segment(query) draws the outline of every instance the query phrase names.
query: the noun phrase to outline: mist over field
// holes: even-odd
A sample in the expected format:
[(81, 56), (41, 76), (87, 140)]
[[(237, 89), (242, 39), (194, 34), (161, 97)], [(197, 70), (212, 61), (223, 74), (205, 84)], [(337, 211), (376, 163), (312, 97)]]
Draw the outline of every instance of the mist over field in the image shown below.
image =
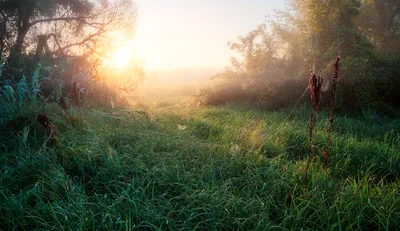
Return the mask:
[(240, 0), (101, 0), (0, 0), (0, 230), (369, 230), (397, 230), (400, 225), (400, 53), (400, 2), (396, 0), (254, 0), (250, 1)]

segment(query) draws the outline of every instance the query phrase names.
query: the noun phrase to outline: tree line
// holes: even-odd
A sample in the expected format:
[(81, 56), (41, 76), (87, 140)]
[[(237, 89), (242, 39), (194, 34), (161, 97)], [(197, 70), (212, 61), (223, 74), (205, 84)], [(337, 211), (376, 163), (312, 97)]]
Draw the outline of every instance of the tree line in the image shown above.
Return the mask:
[[(275, 109), (292, 105), (306, 88), (310, 69), (324, 78), (324, 89), (327, 93), (330, 85), (332, 66), (336, 56), (342, 56), (342, 76), (337, 96), (337, 104), (338, 110), (359, 114), (366, 110), (373, 110), (388, 114), (393, 114), (400, 101), (400, 95), (397, 90), (400, 86), (400, 1), (392, 0), (289, 0), (287, 10), (276, 11), (276, 17), (267, 21), (245, 35), (228, 44), (232, 50), (236, 51), (238, 56), (232, 57), (231, 62), (224, 72), (213, 77), (226, 80), (214, 89), (203, 89), (198, 98), (202, 104), (217, 104), (235, 101), (245, 102), (264, 108)], [(330, 94), (323, 94), (322, 102), (330, 102), (325, 99)]]

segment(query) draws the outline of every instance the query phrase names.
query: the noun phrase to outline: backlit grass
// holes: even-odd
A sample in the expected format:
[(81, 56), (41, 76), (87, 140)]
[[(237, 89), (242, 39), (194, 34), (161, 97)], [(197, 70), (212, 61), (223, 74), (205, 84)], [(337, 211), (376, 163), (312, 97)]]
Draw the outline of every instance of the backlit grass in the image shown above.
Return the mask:
[(398, 178), (400, 174), (400, 120), (381, 121), (371, 118), (354, 118), (336, 117), (332, 138), (332, 150), (329, 162), (330, 168), (325, 170), (322, 151), (325, 147), (328, 123), (326, 111), (319, 113), (314, 138), (315, 151), (310, 168), (308, 185), (304, 187), (304, 172), (308, 149), (308, 122), (310, 109), (302, 108), (289, 116), (288, 111), (276, 112), (262, 112), (234, 106), (199, 108), (178, 108), (170, 106), (149, 111), (150, 121), (138, 114), (122, 112), (112, 114), (95, 110), (84, 111), (82, 115), (83, 120), (72, 124), (60, 116), (49, 116), (57, 125), (58, 131), (56, 145), (41, 147), (44, 138), (41, 132), (31, 133), (29, 138), (24, 142), (23, 132), (15, 132), (12, 137), (2, 138), (3, 146), (8, 147), (0, 156), (1, 173), (0, 178), (0, 230), (31, 230), (35, 229), (56, 230), (188, 230), (298, 230), (303, 229), (326, 230), (396, 230), (400, 225), (400, 184)]

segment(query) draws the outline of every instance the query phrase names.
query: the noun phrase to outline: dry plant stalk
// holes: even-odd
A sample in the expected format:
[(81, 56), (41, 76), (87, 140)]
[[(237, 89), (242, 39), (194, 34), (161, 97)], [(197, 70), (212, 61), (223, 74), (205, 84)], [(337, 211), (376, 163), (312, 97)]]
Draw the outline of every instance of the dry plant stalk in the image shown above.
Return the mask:
[(60, 97), (59, 103), (64, 112), (68, 114), (68, 106), (64, 98), (62, 97)]
[[(77, 106), (79, 110), (80, 118), (81, 125), (83, 125), (83, 123), (82, 110), (80, 110), (81, 108), (79, 96), (79, 87), (77, 82), (73, 82), (73, 96), (75, 101), (75, 105)], [(71, 120), (71, 117), (70, 118)]]
[(330, 123), (328, 131), (327, 141), (326, 143), (327, 149), (326, 153), (328, 157), (330, 152), (331, 146), (331, 132), (333, 125), (333, 120), (334, 122), (333, 116), (333, 112), (335, 105), (335, 96), (338, 83), (340, 68), (340, 56), (338, 56), (333, 66), (334, 68), (333, 80), (333, 84), (331, 94), (331, 100), (329, 116), (329, 121)]
[(40, 114), (37, 117), (38, 122), (40, 123), (47, 133), (48, 137), (46, 141), (44, 142), (43, 146), (47, 146), (46, 145), (49, 140), (54, 144), (56, 132), (55, 127), (50, 121), (48, 117), (46, 115)]
[(77, 82), (73, 82), (73, 95), (75, 103), (76, 106), (80, 107), (79, 96)]
[(305, 171), (305, 185), (307, 184), (308, 180), (308, 171), (311, 159), (311, 156), (313, 152), (313, 131), (315, 126), (317, 114), (319, 108), (321, 96), (321, 92), (322, 84), (323, 80), (321, 76), (317, 77), (311, 69), (309, 81), (309, 87), (311, 95), (311, 102), (313, 107), (312, 112), (310, 117), (309, 130), (309, 150), (308, 154), (307, 165)]
[(63, 110), (65, 114), (69, 117), (70, 121), (72, 121), (72, 118), (69, 112), (69, 109), (65, 99), (63, 98), (65, 97), (60, 97), (59, 104), (60, 106)]
[(37, 118), (39, 122), (46, 131), (48, 135), (50, 138), (54, 137), (55, 133), (55, 131), (49, 120), (49, 119), (46, 115), (40, 114), (39, 114)]
[(329, 159), (328, 154), (324, 149), (323, 153), (324, 159), (325, 169), (327, 170), (329, 166)]

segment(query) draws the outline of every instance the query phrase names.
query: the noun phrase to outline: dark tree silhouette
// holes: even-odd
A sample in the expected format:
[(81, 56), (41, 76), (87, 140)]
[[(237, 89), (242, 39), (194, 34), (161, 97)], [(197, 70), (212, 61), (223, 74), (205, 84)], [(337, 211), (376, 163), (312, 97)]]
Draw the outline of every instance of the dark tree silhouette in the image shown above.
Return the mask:
[[(36, 50), (36, 55), (39, 55), (45, 47), (47, 53), (58, 54), (71, 50), (76, 47), (84, 47), (90, 49), (96, 41), (98, 39), (107, 35), (110, 31), (132, 26), (135, 15), (135, 9), (132, 2), (127, 0), (107, 1), (104, 0), (96, 2), (88, 0), (1, 0), (0, 5), (0, 50), (2, 54), (14, 52), (19, 55), (27, 52), (27, 48), (32, 48), (33, 41), (37, 43)], [(51, 47), (46, 44), (51, 43)]]

